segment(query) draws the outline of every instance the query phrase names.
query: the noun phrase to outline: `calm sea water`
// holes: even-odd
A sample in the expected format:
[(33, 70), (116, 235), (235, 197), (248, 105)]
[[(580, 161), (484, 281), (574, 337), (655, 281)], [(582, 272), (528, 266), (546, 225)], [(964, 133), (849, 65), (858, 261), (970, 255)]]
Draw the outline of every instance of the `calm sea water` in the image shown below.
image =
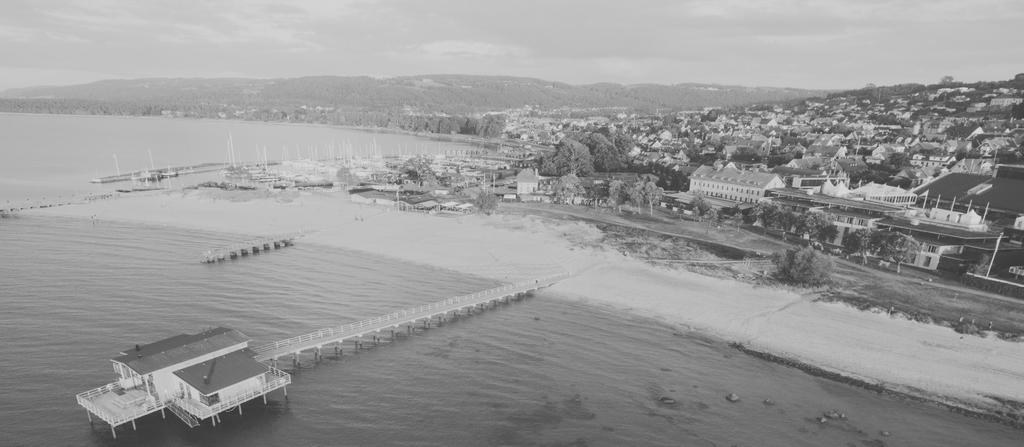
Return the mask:
[[(391, 344), (311, 365), (296, 372), (287, 399), (277, 391), (266, 406), (258, 400), (244, 406), (244, 415), (226, 414), (221, 425), (189, 429), (172, 417), (149, 416), (139, 421), (137, 431), (123, 425), (115, 441), (102, 422), (91, 428), (84, 410), (76, 405), (73, 394), (111, 381), (109, 358), (125, 347), (223, 324), (240, 330), (260, 343), (383, 313), (394, 309), (492, 286), (492, 281), (360, 253), (304, 244), (248, 259), (214, 265), (198, 264), (197, 255), (212, 245), (234, 242), (237, 236), (176, 229), (28, 215), (0, 220), (0, 418), (0, 445), (31, 446), (150, 445), (154, 446), (513, 445), (570, 446), (675, 445), (698, 446), (1021, 446), (1024, 432), (951, 413), (929, 405), (903, 401), (824, 380), (740, 354), (719, 342), (654, 321), (542, 292), (532, 298), (449, 323)], [(819, 424), (813, 419), (833, 407), (848, 414), (848, 421)], [(66, 117), (30, 117), (36, 119), (52, 118), (56, 134)], [(733, 391), (743, 400), (730, 404), (723, 397)], [(139, 120), (110, 120), (132, 128)], [(669, 406), (657, 400), (664, 395), (677, 401)], [(4, 147), (0, 166), (11, 159)]]

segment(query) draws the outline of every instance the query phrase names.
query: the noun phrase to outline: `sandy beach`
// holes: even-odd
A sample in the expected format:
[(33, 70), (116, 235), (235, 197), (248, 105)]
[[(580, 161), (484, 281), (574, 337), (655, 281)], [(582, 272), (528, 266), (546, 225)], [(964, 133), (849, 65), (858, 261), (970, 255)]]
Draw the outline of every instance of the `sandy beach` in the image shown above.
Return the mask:
[(716, 337), (906, 393), (990, 411), (1006, 409), (996, 398), (1024, 402), (1024, 344), (958, 334), (950, 329), (857, 310), (843, 304), (815, 302), (811, 296), (652, 266), (613, 251), (579, 248), (579, 243), (599, 239), (600, 231), (583, 223), (504, 215), (446, 217), (395, 212), (380, 208), (352, 204), (344, 193), (281, 193), (250, 200), (238, 200), (238, 194), (212, 190), (157, 193), (35, 211), (38, 215), (56, 215), (95, 219), (98, 224), (108, 220), (172, 226), (236, 234), (240, 241), (249, 236), (302, 232), (301, 244), (318, 244), (357, 250), (505, 281), (523, 279), (563, 270), (574, 274), (550, 289), (557, 296), (633, 312)]

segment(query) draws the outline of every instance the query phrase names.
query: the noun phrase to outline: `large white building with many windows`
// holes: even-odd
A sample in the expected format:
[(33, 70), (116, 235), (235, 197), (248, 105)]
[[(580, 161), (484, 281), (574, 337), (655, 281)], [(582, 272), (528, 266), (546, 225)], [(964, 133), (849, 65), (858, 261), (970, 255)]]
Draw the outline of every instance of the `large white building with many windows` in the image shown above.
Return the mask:
[(694, 171), (690, 178), (690, 193), (698, 193), (736, 203), (752, 203), (761, 200), (769, 189), (785, 187), (784, 181), (777, 174), (761, 171), (742, 171), (736, 168), (728, 167), (717, 169), (711, 166), (703, 166)]

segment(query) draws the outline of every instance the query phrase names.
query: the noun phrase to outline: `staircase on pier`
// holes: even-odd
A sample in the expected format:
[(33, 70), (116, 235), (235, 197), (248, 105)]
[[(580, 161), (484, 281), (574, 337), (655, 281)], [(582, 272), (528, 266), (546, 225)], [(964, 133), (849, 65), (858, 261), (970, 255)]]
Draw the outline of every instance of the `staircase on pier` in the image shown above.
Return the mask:
[(180, 406), (180, 399), (175, 399), (168, 402), (167, 403), (166, 407), (183, 422), (191, 428), (194, 428), (200, 426), (200, 421)]

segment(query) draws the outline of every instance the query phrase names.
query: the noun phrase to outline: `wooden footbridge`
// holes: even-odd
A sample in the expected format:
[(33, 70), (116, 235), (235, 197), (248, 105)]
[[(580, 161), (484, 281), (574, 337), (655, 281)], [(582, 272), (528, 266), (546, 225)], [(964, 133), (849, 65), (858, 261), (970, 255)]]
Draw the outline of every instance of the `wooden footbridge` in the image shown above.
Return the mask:
[(230, 259), (236, 259), (243, 256), (253, 255), (272, 250), (286, 247), (294, 245), (294, 240), (301, 236), (297, 234), (288, 234), (284, 235), (269, 236), (252, 239), (226, 246), (205, 251), (199, 260), (203, 263), (213, 263)]
[(335, 327), (322, 329), (313, 332), (260, 346), (253, 347), (256, 360), (268, 362), (275, 367), (281, 357), (291, 356), (293, 365), (297, 367), (300, 353), (311, 350), (315, 360), (320, 360), (324, 346), (333, 346), (336, 354), (340, 353), (344, 342), (348, 340), (353, 340), (357, 349), (361, 346), (363, 337), (371, 337), (374, 342), (381, 340), (380, 334), (389, 330), (393, 340), (397, 330), (404, 326), (409, 333), (419, 321), (427, 328), (435, 320), (442, 322), (448, 318), (471, 313), (476, 309), (485, 308), (490, 305), (512, 300), (531, 292), (551, 285), (567, 277), (567, 272), (540, 278), (518, 282), (470, 294), (448, 298), (443, 300), (397, 311), (384, 315)]

